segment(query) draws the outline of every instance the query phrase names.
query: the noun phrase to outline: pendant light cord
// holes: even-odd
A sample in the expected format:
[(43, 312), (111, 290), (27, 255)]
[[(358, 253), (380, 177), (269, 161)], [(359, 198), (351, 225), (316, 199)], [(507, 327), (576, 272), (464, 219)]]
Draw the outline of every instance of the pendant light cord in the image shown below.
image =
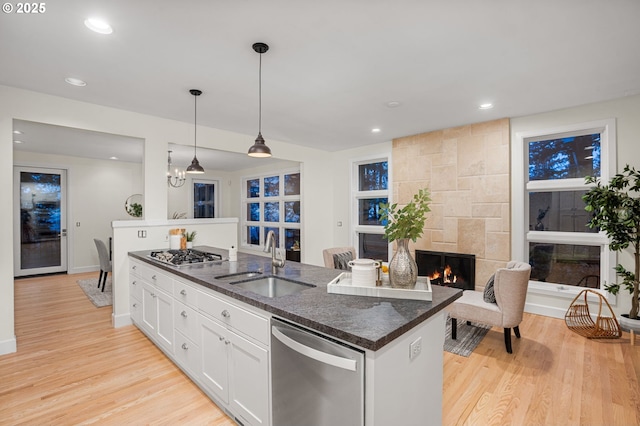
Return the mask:
[(260, 53), (259, 58), (259, 133), (261, 133), (261, 67), (262, 57), (262, 53)]
[(197, 96), (194, 96), (194, 158), (196, 157), (197, 151)]

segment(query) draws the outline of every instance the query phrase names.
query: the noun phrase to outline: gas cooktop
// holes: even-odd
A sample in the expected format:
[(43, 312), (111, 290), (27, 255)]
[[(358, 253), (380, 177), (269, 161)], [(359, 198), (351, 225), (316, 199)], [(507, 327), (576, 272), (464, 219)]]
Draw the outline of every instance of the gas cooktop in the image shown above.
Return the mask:
[(178, 267), (192, 264), (207, 263), (218, 261), (222, 261), (223, 259), (221, 255), (199, 251), (200, 250), (188, 249), (184, 250), (175, 250), (153, 251), (147, 256), (162, 263)]

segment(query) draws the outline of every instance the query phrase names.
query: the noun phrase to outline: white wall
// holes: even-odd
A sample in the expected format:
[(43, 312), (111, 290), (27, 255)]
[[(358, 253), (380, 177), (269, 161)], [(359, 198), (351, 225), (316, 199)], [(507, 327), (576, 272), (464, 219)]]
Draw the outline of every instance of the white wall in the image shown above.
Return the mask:
[[(575, 124), (612, 118), (616, 120), (617, 140), (617, 171), (621, 171), (627, 163), (640, 168), (640, 95), (617, 99), (606, 102), (602, 102), (530, 116), (511, 119), (511, 140), (515, 142), (515, 135), (520, 132), (526, 132), (543, 129), (550, 129)], [(541, 313), (563, 317), (572, 299), (563, 299), (541, 294), (534, 294), (530, 293), (527, 298), (528, 310), (537, 310)], [(618, 296), (614, 308), (616, 314), (628, 313), (630, 306), (630, 296), (626, 291)], [(618, 262), (624, 265), (628, 269), (633, 270), (634, 263), (630, 250), (618, 256)]]
[[(192, 129), (192, 124), (72, 100), (4, 86), (0, 87), (0, 177), (6, 182), (13, 182), (13, 158), (12, 121), (18, 119), (141, 138), (145, 141), (145, 156), (143, 178), (145, 213), (145, 221), (166, 221), (168, 202), (166, 179), (166, 157), (169, 141), (179, 140)], [(331, 218), (325, 213), (331, 209), (334, 198), (332, 185), (327, 185), (327, 177), (332, 171), (331, 154), (323, 151), (272, 140), (266, 135), (268, 144), (275, 155), (281, 159), (301, 162), (305, 189), (303, 199), (305, 223), (302, 230), (306, 240), (307, 255), (303, 260), (308, 263), (322, 265), (322, 248), (333, 245)], [(13, 245), (11, 239), (5, 239), (0, 244), (0, 354), (15, 351), (13, 273)], [(199, 126), (198, 131), (200, 145), (207, 148), (243, 153), (253, 144), (256, 135), (246, 135)], [(0, 232), (6, 235), (13, 235), (13, 214), (11, 209), (1, 209), (0, 214)], [(3, 191), (4, 199), (11, 200), (11, 185), (6, 185)]]
[(14, 151), (14, 166), (54, 167), (67, 170), (67, 192), (69, 197), (67, 215), (68, 242), (69, 246), (68, 268), (69, 274), (99, 270), (99, 261), (93, 238), (100, 238), (108, 244), (108, 239), (112, 236), (111, 221), (116, 220), (128, 220), (132, 218), (126, 213), (124, 206), (126, 200), (131, 194), (142, 193), (142, 164), (117, 161), (109, 161), (18, 151)]

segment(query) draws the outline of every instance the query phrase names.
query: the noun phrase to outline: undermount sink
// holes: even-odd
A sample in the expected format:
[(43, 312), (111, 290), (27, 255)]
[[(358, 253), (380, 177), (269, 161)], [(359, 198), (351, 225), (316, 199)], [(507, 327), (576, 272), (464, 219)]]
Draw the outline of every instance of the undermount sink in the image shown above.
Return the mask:
[(223, 275), (217, 276), (213, 278), (221, 280), (236, 280), (253, 278), (257, 277), (261, 277), (263, 273), (260, 271), (245, 271)]
[(314, 285), (302, 283), (275, 276), (269, 276), (234, 282), (230, 283), (236, 286), (263, 296), (273, 298), (293, 294), (311, 288), (315, 287)]

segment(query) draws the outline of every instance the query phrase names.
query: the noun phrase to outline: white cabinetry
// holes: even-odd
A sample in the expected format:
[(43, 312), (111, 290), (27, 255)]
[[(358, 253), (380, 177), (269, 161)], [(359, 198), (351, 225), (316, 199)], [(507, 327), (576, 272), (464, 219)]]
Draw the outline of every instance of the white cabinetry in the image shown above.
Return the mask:
[(149, 337), (159, 344), (164, 350), (170, 353), (174, 352), (173, 298), (171, 294), (173, 290), (173, 281), (171, 277), (160, 272), (154, 268), (140, 263), (132, 263), (131, 267), (130, 284), (131, 291), (138, 292), (140, 300), (136, 301), (135, 296), (130, 297), (134, 304), (141, 302), (141, 306), (136, 306), (133, 312), (139, 319), (133, 321), (144, 330)]
[(245, 425), (267, 426), (271, 424), (269, 382), (269, 353), (270, 333), (268, 317), (246, 305), (194, 283), (186, 282), (179, 277), (130, 258), (130, 296), (132, 321), (153, 341), (218, 404), (229, 412)]
[(268, 337), (269, 329), (268, 320), (219, 298), (206, 294), (200, 300), (200, 310), (215, 319), (210, 319), (204, 316), (200, 318), (200, 328), (202, 364), (200, 378), (205, 388), (226, 404), (233, 413), (240, 417), (243, 423), (254, 425), (266, 425), (270, 424), (269, 407), (269, 354), (265, 341)]
[(176, 360), (179, 366), (193, 377), (197, 377), (201, 368), (201, 357), (200, 342), (198, 330), (199, 318), (200, 315), (197, 310), (197, 303), (200, 292), (193, 287), (178, 280), (174, 280), (174, 315), (175, 337), (175, 354)]

